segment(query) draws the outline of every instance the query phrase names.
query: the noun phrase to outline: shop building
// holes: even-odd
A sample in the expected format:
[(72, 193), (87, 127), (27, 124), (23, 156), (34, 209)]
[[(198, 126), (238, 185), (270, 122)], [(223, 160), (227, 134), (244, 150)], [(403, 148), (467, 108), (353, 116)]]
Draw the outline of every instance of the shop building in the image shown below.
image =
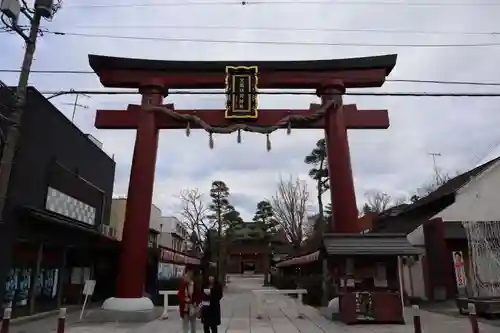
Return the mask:
[[(65, 304), (77, 304), (82, 301), (81, 291), (85, 280), (93, 279), (97, 280), (94, 301), (114, 295), (114, 285), (117, 269), (116, 264), (119, 252), (119, 242), (104, 232), (109, 221), (115, 170), (115, 162), (102, 150), (98, 141), (82, 132), (39, 92), (30, 86), (27, 93), (27, 103), (22, 120), (21, 134), (11, 176), (4, 217), (4, 223), (0, 224), (0, 282), (0, 303), (3, 307), (12, 306), (14, 316), (21, 316), (55, 309)], [(1, 115), (8, 117), (13, 104), (13, 91), (3, 86), (0, 90)], [(7, 133), (6, 122), (0, 122), (3, 133)]]

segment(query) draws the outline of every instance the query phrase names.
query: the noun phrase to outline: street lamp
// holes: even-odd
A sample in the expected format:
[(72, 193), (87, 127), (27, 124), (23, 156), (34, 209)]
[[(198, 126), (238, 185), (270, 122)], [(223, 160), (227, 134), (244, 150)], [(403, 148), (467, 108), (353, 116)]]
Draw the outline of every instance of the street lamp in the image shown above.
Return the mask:
[[(0, 0), (0, 10), (2, 14), (1, 20), (6, 26), (19, 34), (25, 41), (26, 45), (24, 57), (17, 87), (15, 95), (15, 99), (12, 111), (10, 115), (10, 124), (7, 134), (0, 163), (0, 224), (4, 223), (4, 210), (13, 162), (20, 135), (19, 129), (21, 124), (22, 115), (26, 104), (26, 96), (29, 77), (36, 47), (36, 43), (42, 17), (48, 19), (52, 17), (55, 12), (59, 7), (59, 3), (54, 7), (54, 0), (35, 0), (34, 9), (28, 9), (25, 0)], [(26, 35), (18, 23), (21, 13), (30, 21), (31, 27), (28, 35)]]

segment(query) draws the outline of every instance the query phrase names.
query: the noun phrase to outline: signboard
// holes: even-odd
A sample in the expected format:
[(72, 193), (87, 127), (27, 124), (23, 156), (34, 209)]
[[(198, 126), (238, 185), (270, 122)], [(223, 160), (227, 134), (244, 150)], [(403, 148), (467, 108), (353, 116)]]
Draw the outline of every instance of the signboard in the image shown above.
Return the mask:
[(454, 251), (453, 253), (453, 257), (455, 273), (457, 287), (459, 295), (460, 296), (466, 296), (467, 281), (466, 278), (465, 269), (465, 265), (463, 259), (463, 253), (460, 251)]
[(232, 119), (254, 119), (258, 118), (258, 104), (257, 100), (258, 84), (258, 66), (252, 66), (248, 67), (244, 66), (226, 66), (226, 109), (225, 118)]
[(83, 295), (85, 295), (84, 301), (82, 307), (80, 315), (80, 320), (82, 320), (87, 302), (88, 302), (88, 298), (92, 296), (93, 295), (96, 284), (96, 280), (85, 280), (84, 288), (83, 291)]
[(371, 321), (375, 320), (373, 308), (372, 295), (370, 292), (358, 292), (354, 295), (356, 295), (356, 319), (363, 321)]
[(96, 281), (94, 280), (86, 280), (85, 283), (83, 291), (83, 295), (89, 296), (93, 295), (96, 283)]

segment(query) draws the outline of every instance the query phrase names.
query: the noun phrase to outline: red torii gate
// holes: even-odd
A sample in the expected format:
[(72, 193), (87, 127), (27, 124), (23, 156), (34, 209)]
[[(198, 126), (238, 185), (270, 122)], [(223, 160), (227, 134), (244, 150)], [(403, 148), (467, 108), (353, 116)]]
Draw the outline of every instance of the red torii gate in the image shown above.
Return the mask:
[(387, 110), (357, 110), (355, 105), (342, 106), (339, 97), (347, 88), (381, 87), (396, 62), (396, 55), (346, 59), (310, 61), (258, 61), (254, 62), (190, 61), (165, 61), (134, 59), (89, 55), (90, 64), (105, 87), (128, 88), (137, 88), (142, 95), (141, 105), (129, 105), (127, 110), (97, 110), (95, 125), (100, 129), (137, 129), (129, 186), (117, 291), (117, 298), (141, 298), (143, 293), (145, 269), (147, 258), (147, 244), (158, 141), (159, 129), (201, 128), (198, 123), (187, 120), (189, 116), (195, 116), (205, 123), (215, 127), (226, 127), (242, 121), (226, 118), (226, 110), (175, 110), (173, 105), (163, 105), (163, 99), (168, 93), (168, 89), (226, 89), (226, 67), (235, 64), (249, 68), (255, 65), (258, 69), (258, 87), (262, 89), (316, 89), (323, 105), (311, 105), (310, 109), (300, 110), (283, 109), (277, 110), (258, 110), (252, 118), (243, 121), (259, 127), (272, 127), (288, 116), (312, 116), (323, 107), (324, 117), (307, 122), (290, 121), (288, 125), (297, 128), (324, 129), (327, 142), (331, 199), (335, 225), (330, 227), (330, 231), (344, 233), (357, 232), (356, 223), (358, 216), (351, 168), (347, 129), (386, 129), (389, 125)]

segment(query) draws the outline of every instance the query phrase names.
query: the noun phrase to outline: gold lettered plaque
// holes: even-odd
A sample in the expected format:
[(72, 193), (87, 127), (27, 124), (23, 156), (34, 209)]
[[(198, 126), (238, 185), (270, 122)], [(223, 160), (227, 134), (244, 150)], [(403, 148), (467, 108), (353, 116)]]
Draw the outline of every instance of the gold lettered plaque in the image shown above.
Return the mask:
[(257, 96), (258, 88), (258, 66), (226, 66), (226, 109), (225, 118), (241, 119), (256, 119), (258, 116), (258, 100)]

